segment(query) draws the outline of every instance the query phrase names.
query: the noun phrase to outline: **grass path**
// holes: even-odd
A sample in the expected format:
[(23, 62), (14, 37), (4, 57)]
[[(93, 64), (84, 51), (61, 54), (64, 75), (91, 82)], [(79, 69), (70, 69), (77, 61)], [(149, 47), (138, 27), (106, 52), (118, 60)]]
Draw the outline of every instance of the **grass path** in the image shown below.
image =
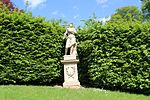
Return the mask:
[(45, 86), (15, 86), (11, 85), (9, 86), (0, 86), (0, 100), (150, 100), (150, 96), (140, 95), (132, 94), (117, 92), (106, 91), (97, 89), (85, 89), (83, 88), (79, 89), (75, 89), (57, 88)]

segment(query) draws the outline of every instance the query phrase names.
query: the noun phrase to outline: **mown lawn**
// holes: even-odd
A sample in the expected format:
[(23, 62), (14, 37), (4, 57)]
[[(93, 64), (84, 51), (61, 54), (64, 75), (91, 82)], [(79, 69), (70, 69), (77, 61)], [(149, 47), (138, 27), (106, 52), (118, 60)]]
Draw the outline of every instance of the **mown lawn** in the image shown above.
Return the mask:
[(150, 100), (150, 96), (141, 95), (137, 94), (133, 94), (117, 92), (106, 91), (104, 90), (87, 88), (75, 89), (60, 88), (44, 86), (15, 86), (11, 85), (9, 86), (5, 85), (7, 86), (0, 86), (0, 100)]

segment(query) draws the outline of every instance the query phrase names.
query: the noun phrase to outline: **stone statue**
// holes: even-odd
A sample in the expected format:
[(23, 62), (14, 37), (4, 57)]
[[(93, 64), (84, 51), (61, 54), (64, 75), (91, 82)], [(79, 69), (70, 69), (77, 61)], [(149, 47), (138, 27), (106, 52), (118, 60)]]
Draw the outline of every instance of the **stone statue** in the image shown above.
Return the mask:
[[(60, 61), (64, 64), (64, 80), (63, 87), (68, 88), (80, 88), (80, 83), (78, 79), (78, 75), (77, 64), (79, 61), (80, 60), (76, 58), (77, 56), (77, 45), (75, 35), (77, 33), (75, 28), (74, 27), (72, 23), (68, 25), (70, 26), (66, 29), (66, 32), (64, 34), (64, 39), (66, 39), (65, 52), (64, 59)], [(68, 50), (69, 48), (70, 50), (69, 56), (68, 54), (67, 56)]]
[(75, 28), (74, 27), (72, 23), (68, 25), (70, 26), (67, 28), (65, 33), (64, 34), (64, 40), (66, 37), (66, 42), (65, 51), (65, 55), (67, 55), (68, 50), (70, 47), (70, 55), (77, 55), (77, 45), (75, 35), (77, 33)]

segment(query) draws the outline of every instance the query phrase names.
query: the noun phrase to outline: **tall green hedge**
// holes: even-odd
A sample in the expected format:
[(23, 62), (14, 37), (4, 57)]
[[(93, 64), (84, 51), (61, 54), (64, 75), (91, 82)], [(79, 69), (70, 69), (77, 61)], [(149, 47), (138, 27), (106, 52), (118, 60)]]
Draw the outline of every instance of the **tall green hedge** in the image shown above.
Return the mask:
[(82, 81), (82, 82), (91, 84), (91, 86), (103, 88), (108, 89), (115, 89), (129, 91), (140, 92), (145, 93), (150, 92), (150, 26), (149, 22), (141, 23), (137, 22), (131, 23), (133, 22), (123, 22), (109, 23), (109, 21), (106, 25), (102, 25), (100, 22), (92, 20), (91, 18), (86, 27), (79, 30), (79, 34), (78, 38), (79, 44), (78, 48), (79, 56), (81, 62), (79, 70), (81, 74), (80, 75), (80, 80), (84, 80), (85, 77), (88, 81)]
[(49, 21), (45, 21), (45, 19), (41, 17), (33, 17), (31, 13), (25, 13), (13, 11), (13, 12), (6, 11), (4, 12), (1, 8), (0, 10), (0, 84), (49, 84), (53, 82), (53, 81), (58, 82), (63, 81), (62, 75), (61, 70), (62, 72), (62, 66), (60, 60), (62, 56), (63, 40), (62, 35), (63, 37), (63, 32), (65, 31), (63, 27), (59, 25), (59, 21), (53, 20)]

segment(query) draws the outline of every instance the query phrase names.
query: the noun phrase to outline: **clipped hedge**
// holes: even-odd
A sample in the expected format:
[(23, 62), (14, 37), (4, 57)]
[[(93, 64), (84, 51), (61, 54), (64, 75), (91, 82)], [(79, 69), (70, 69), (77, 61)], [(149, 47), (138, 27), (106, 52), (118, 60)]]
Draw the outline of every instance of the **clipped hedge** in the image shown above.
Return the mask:
[(45, 19), (41, 17), (33, 17), (31, 13), (23, 13), (14, 11), (12, 12), (4, 12), (1, 8), (0, 10), (0, 84), (49, 84), (55, 82), (54, 84), (61, 82), (62, 81), (63, 81), (61, 70), (62, 72), (62, 66), (60, 60), (62, 56), (63, 40), (62, 35), (65, 30), (64, 29), (64, 28), (59, 25), (59, 21), (53, 20), (49, 21), (45, 21)]
[[(90, 22), (89, 20), (87, 27), (79, 30), (79, 34), (78, 39), (79, 43), (78, 49), (80, 61), (80, 66), (79, 70), (81, 74), (80, 75), (80, 80), (84, 83), (86, 84), (90, 83), (90, 85), (94, 87), (98, 87), (108, 89), (114, 89), (126, 91), (140, 92), (145, 93), (150, 92), (150, 26), (149, 22), (143, 23), (143, 24), (136, 22), (134, 23), (130, 22), (110, 23), (108, 22), (105, 26), (100, 23), (96, 21), (91, 20)], [(88, 81), (82, 81), (82, 80), (86, 79)]]

